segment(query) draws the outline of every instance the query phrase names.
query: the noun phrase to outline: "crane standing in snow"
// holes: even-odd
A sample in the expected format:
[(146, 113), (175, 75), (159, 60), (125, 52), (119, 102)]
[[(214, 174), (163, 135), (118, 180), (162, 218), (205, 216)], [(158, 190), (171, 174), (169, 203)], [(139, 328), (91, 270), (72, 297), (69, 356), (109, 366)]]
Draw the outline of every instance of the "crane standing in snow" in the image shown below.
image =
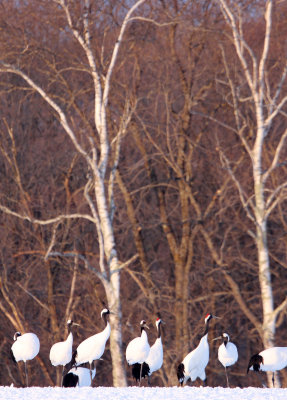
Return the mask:
[(62, 374), (61, 387), (63, 383), (64, 370), (65, 366), (66, 365), (71, 361), (72, 357), (72, 352), (73, 338), (72, 327), (76, 325), (76, 326), (80, 326), (69, 319), (67, 322), (68, 331), (68, 335), (66, 340), (61, 342), (58, 342), (53, 345), (50, 350), (50, 359), (51, 363), (53, 366), (57, 366), (62, 365), (63, 369), (62, 370)]
[(40, 348), (40, 342), (37, 336), (33, 333), (26, 333), (22, 335), (19, 331), (14, 334), (14, 342), (11, 348), (11, 356), (14, 362), (23, 361), (25, 366), (26, 385), (28, 388), (28, 376), (26, 362), (36, 357), (39, 352)]
[(150, 351), (148, 357), (142, 365), (142, 374), (140, 378), (140, 373), (141, 366), (138, 362), (133, 365), (132, 372), (133, 377), (138, 381), (141, 378), (148, 376), (148, 382), (150, 386), (150, 378), (151, 374), (161, 368), (163, 361), (163, 349), (161, 335), (161, 324), (165, 322), (163, 322), (159, 316), (156, 321), (156, 326), (158, 334), (155, 343), (150, 347)]
[(266, 371), (264, 372), (270, 371), (273, 373), (272, 377), (273, 387), (274, 385), (274, 375), (275, 371), (279, 371), (287, 366), (287, 347), (273, 347), (266, 349), (257, 354), (253, 355), (250, 359), (247, 369), (247, 375), (250, 369), (257, 372), (262, 371)]
[(108, 309), (104, 308), (101, 312), (101, 318), (104, 318), (105, 326), (104, 330), (86, 339), (80, 343), (73, 355), (72, 365), (78, 366), (84, 363), (89, 362), (90, 366), (90, 380), (92, 385), (93, 374), (92, 369), (93, 371), (93, 364), (94, 360), (100, 359), (103, 354), (105, 349), (106, 343), (110, 336), (111, 330), (110, 324), (107, 318), (110, 313)]
[[(68, 371), (68, 373), (64, 376), (63, 383), (63, 387), (77, 387), (75, 386), (82, 387), (91, 386), (90, 373), (89, 368), (81, 367), (74, 367)], [(95, 367), (92, 371), (92, 378), (93, 380), (96, 374), (96, 369)]]
[(223, 333), (222, 335), (212, 340), (214, 340), (223, 339), (223, 343), (219, 346), (218, 351), (218, 358), (220, 362), (224, 367), (225, 368), (225, 372), (227, 383), (228, 388), (229, 386), (229, 382), (228, 378), (227, 369), (226, 368), (236, 363), (238, 359), (238, 353), (236, 345), (234, 343), (230, 342), (230, 338), (228, 334), (227, 333)]
[(129, 343), (126, 349), (126, 359), (129, 365), (133, 365), (139, 362), (140, 366), (139, 381), (139, 386), (141, 383), (142, 369), (144, 361), (146, 360), (149, 354), (150, 350), (150, 346), (148, 342), (148, 338), (145, 329), (149, 329), (147, 325), (145, 320), (142, 320), (140, 324), (141, 330), (141, 336), (135, 338), (130, 342)]
[(182, 385), (186, 383), (189, 378), (193, 381), (199, 377), (202, 381), (206, 381), (206, 376), (205, 369), (209, 361), (209, 352), (208, 335), (209, 323), (212, 318), (219, 318), (211, 314), (207, 314), (205, 318), (205, 330), (204, 334), (201, 339), (199, 345), (184, 358), (182, 362), (178, 365), (177, 370), (178, 381)]

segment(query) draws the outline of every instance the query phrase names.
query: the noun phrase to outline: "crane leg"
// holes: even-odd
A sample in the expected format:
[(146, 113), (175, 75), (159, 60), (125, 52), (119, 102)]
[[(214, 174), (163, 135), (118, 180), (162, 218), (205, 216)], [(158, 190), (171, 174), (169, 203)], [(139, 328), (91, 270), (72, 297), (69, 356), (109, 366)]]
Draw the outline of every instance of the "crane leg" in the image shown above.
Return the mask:
[(90, 362), (90, 373), (91, 385), (92, 387), (92, 378), (93, 380), (92, 375), (92, 369), (94, 368), (94, 364), (93, 360), (91, 364)]
[(25, 367), (25, 371), (26, 383), (26, 387), (28, 387), (28, 379), (27, 366), (25, 361), (24, 363)]
[(275, 382), (274, 375), (274, 371), (272, 375), (273, 389), (275, 386)]
[(227, 387), (229, 388), (230, 386), (229, 385), (229, 381), (226, 367), (225, 366), (225, 371), (227, 383)]
[(259, 370), (257, 373), (261, 382), (263, 388), (266, 388), (267, 387), (265, 383), (261, 377)]
[(142, 374), (143, 363), (141, 363), (140, 372), (139, 386), (141, 386), (141, 382)]
[(63, 387), (63, 383), (64, 371), (65, 366), (63, 364), (62, 371), (61, 383), (61, 387)]
[(150, 377), (148, 374), (148, 386), (151, 386)]

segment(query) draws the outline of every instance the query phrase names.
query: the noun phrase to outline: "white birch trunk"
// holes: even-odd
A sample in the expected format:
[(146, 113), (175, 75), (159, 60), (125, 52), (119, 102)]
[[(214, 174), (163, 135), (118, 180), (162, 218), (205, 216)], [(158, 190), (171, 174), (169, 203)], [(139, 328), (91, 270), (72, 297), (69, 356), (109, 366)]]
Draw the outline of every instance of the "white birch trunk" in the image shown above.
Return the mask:
[[(256, 223), (256, 241), (258, 256), (258, 266), (259, 270), (258, 275), (260, 285), (263, 317), (262, 320), (262, 332), (264, 349), (269, 348), (274, 346), (275, 326), (274, 305), (271, 278), (270, 264), (268, 248), (267, 237), (266, 203), (264, 197), (264, 185), (262, 181), (262, 176), (261, 159), (264, 136), (264, 131), (263, 127), (259, 127), (257, 134), (257, 139), (253, 151), (253, 176), (254, 182), (255, 204), (254, 210)], [(268, 379), (268, 386), (273, 387), (272, 378), (272, 373), (267, 373)], [(275, 386), (280, 388), (280, 381), (277, 373), (275, 379)]]
[[(15, 74), (22, 77), (30, 87), (34, 89), (58, 115), (60, 123), (80, 155), (83, 156), (91, 173), (85, 188), (85, 198), (89, 206), (92, 216), (79, 214), (58, 216), (46, 221), (32, 220), (28, 216), (23, 216), (5, 207), (0, 207), (3, 211), (38, 224), (49, 224), (67, 218), (86, 218), (95, 224), (98, 235), (99, 251), (99, 263), (100, 271), (97, 271), (97, 275), (101, 280), (105, 289), (109, 308), (113, 313), (110, 318), (111, 322), (111, 328), (110, 347), (112, 360), (113, 382), (114, 386), (126, 386), (127, 384), (122, 346), (122, 338), (120, 288), (120, 269), (115, 242), (112, 217), (113, 213), (109, 208), (114, 202), (113, 197), (113, 184), (108, 189), (106, 183), (110, 181), (107, 175), (107, 167), (109, 162), (112, 166), (111, 171), (118, 163), (120, 145), (118, 145), (117, 158), (111, 161), (107, 119), (107, 112), (111, 78), (125, 31), (128, 24), (131, 20), (131, 14), (147, 0), (138, 0), (131, 6), (123, 20), (118, 37), (115, 43), (105, 79), (102, 79), (98, 70), (95, 55), (92, 50), (90, 30), (90, 24), (94, 22), (89, 20), (90, 0), (84, 0), (84, 9), (82, 17), (84, 30), (79, 30), (73, 20), (70, 7), (72, 3), (61, 0), (53, 0), (56, 4), (61, 6), (66, 17), (67, 25), (84, 52), (89, 66), (94, 88), (94, 121), (99, 140), (99, 148), (97, 148), (92, 138), (86, 137), (91, 146), (87, 150), (83, 147), (69, 121), (69, 117), (65, 112), (49, 95), (47, 91), (38, 85), (31, 77), (14, 65), (1, 63), (0, 71)], [(131, 115), (124, 115), (123, 126), (127, 126)], [(89, 190), (94, 189), (94, 199), (90, 198)], [(51, 245), (48, 252), (51, 252), (53, 246)], [(96, 157), (99, 152), (99, 161)]]
[[(248, 212), (256, 227), (254, 238), (257, 247), (258, 261), (258, 277), (261, 291), (262, 311), (262, 335), (264, 348), (274, 347), (274, 342), (276, 326), (276, 319), (279, 313), (286, 305), (286, 298), (275, 310), (273, 296), (267, 236), (267, 220), (270, 213), (277, 203), (276, 198), (280, 192), (280, 188), (273, 191), (269, 198), (265, 199), (265, 184), (271, 173), (278, 164), (279, 156), (286, 141), (287, 131), (283, 133), (269, 168), (263, 174), (262, 167), (262, 153), (265, 139), (268, 134), (271, 123), (277, 115), (287, 100), (286, 96), (277, 103), (286, 75), (286, 66), (282, 73), (281, 81), (279, 81), (274, 97), (270, 99), (266, 93), (266, 82), (268, 78), (266, 71), (266, 62), (269, 51), (272, 22), (272, 0), (266, 1), (265, 16), (265, 34), (262, 53), (259, 62), (254, 53), (243, 38), (241, 15), (236, 13), (224, 0), (218, 0), (224, 17), (232, 32), (233, 42), (247, 82), (250, 90), (255, 110), (256, 124), (256, 139), (252, 149), (240, 132), (239, 135), (245, 148), (250, 156), (253, 170), (254, 190), (253, 216)], [(280, 388), (280, 381), (277, 373), (275, 379), (275, 386)], [(268, 373), (268, 385), (272, 386), (272, 374)], [(246, 203), (241, 190), (240, 194), (245, 208)], [(236, 99), (233, 105), (238, 106)], [(237, 121), (237, 129), (241, 129)], [(238, 180), (236, 185), (240, 187)], [(235, 114), (239, 113), (236, 109)]]

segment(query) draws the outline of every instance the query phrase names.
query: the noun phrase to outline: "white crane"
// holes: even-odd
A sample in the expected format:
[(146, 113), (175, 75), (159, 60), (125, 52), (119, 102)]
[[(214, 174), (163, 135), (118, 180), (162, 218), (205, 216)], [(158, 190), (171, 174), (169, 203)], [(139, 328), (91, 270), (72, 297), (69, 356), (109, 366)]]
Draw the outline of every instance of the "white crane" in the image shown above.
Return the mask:
[[(141, 378), (148, 376), (148, 382), (150, 385), (150, 377), (152, 373), (160, 369), (163, 363), (163, 348), (161, 336), (161, 324), (165, 322), (163, 322), (159, 316), (156, 320), (156, 326), (158, 334), (155, 343), (150, 347), (150, 351), (148, 357), (142, 365), (142, 373)], [(140, 371), (141, 365), (138, 363), (134, 363), (132, 370), (132, 375), (137, 381), (140, 380)]]
[(129, 343), (126, 349), (126, 359), (128, 364), (131, 365), (138, 363), (141, 365), (139, 377), (139, 386), (141, 383), (142, 369), (142, 365), (147, 358), (149, 354), (150, 350), (150, 346), (148, 342), (148, 339), (147, 334), (145, 328), (150, 329), (147, 325), (145, 320), (140, 321), (141, 332), (141, 336), (135, 338), (130, 342)]
[(230, 338), (228, 334), (227, 333), (223, 333), (222, 335), (212, 340), (214, 340), (223, 339), (223, 343), (219, 346), (218, 351), (218, 359), (225, 369), (225, 373), (227, 382), (227, 386), (229, 387), (229, 382), (228, 378), (227, 369), (226, 368), (236, 363), (238, 359), (238, 353), (236, 345), (234, 343), (230, 342)]
[(50, 354), (49, 356), (51, 363), (53, 366), (57, 366), (62, 365), (63, 369), (62, 370), (62, 378), (61, 385), (62, 387), (63, 381), (64, 371), (65, 365), (66, 365), (71, 361), (72, 357), (73, 336), (72, 329), (73, 326), (79, 326), (79, 324), (77, 324), (71, 320), (70, 319), (67, 321), (68, 333), (67, 340), (53, 344), (50, 350)]
[(247, 375), (250, 369), (257, 372), (262, 371), (266, 371), (264, 372), (270, 371), (273, 373), (272, 377), (273, 387), (274, 385), (274, 375), (275, 371), (279, 371), (287, 366), (287, 347), (272, 347), (262, 351), (258, 354), (253, 355), (250, 359), (247, 370)]
[(82, 342), (80, 344), (77, 348), (72, 358), (76, 361), (73, 363), (77, 366), (84, 363), (89, 362), (90, 366), (90, 381), (92, 385), (93, 376), (92, 375), (93, 364), (94, 360), (100, 359), (103, 354), (105, 349), (106, 343), (110, 336), (111, 330), (110, 324), (107, 317), (111, 312), (105, 307), (101, 312), (101, 318), (104, 318), (105, 326), (104, 330), (86, 339)]
[(26, 362), (36, 357), (39, 352), (40, 348), (40, 342), (36, 334), (32, 333), (26, 333), (22, 335), (19, 331), (14, 334), (14, 342), (11, 348), (11, 355), (14, 362), (23, 361), (25, 366), (26, 385), (28, 388), (28, 378)]
[[(63, 387), (75, 387), (77, 386), (82, 387), (91, 386), (90, 373), (90, 372), (89, 368), (81, 367), (74, 367), (68, 371), (68, 373), (64, 376), (63, 383)], [(96, 374), (96, 369), (95, 367), (92, 371), (92, 378), (93, 380)]]
[(209, 354), (208, 333), (209, 323), (212, 318), (219, 318), (211, 314), (207, 314), (205, 317), (205, 330), (204, 334), (201, 339), (199, 345), (184, 358), (182, 362), (178, 365), (177, 372), (178, 380), (181, 385), (185, 384), (189, 378), (193, 381), (199, 377), (202, 381), (206, 381), (206, 376), (205, 369), (209, 361)]

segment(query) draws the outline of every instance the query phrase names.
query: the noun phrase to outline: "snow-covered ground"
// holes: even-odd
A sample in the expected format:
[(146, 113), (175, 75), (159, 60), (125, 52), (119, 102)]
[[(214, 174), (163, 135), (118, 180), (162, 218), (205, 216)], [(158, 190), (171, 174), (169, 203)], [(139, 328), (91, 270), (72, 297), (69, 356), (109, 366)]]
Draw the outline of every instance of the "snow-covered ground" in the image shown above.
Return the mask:
[(0, 399), (11, 400), (94, 400), (182, 400), (274, 400), (287, 400), (287, 389), (276, 389), (246, 388), (241, 389), (239, 388), (230, 389), (217, 387), (216, 388), (206, 387), (202, 388), (194, 387), (186, 387), (182, 388), (178, 387), (158, 388), (139, 387), (117, 388), (102, 387), (92, 388), (88, 387), (76, 388), (64, 388), (54, 387), (41, 388), (37, 387), (25, 388), (0, 387)]

